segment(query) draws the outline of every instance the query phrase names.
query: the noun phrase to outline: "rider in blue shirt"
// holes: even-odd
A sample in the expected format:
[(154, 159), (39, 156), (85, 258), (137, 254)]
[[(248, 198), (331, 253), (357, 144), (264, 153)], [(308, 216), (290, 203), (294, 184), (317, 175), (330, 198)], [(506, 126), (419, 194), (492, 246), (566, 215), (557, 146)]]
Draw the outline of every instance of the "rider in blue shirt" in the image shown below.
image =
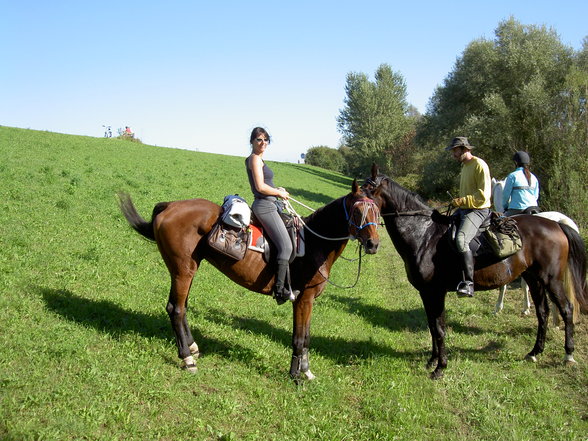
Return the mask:
[(536, 213), (540, 211), (538, 206), (539, 190), (539, 183), (535, 175), (532, 174), (529, 169), (530, 159), (529, 155), (523, 151), (519, 151), (514, 154), (513, 159), (517, 168), (516, 170), (508, 175), (506, 179), (502, 197), (502, 204), (505, 211), (504, 215), (507, 216), (524, 213)]

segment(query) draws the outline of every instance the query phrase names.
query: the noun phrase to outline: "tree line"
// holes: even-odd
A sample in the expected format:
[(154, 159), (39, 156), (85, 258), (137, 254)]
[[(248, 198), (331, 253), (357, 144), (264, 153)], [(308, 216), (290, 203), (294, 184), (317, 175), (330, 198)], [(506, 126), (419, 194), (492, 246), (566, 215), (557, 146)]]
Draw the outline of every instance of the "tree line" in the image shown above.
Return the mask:
[(512, 18), (499, 23), (492, 40), (482, 38), (472, 41), (458, 58), (452, 70), (433, 94), (423, 116), (407, 102), (406, 85), (403, 76), (384, 63), (376, 70), (373, 81), (364, 73), (348, 73), (346, 81), (344, 106), (338, 115), (338, 128), (342, 135), (342, 144), (337, 149), (321, 146), (309, 148), (305, 162), (354, 176), (365, 176), (372, 162), (378, 163), (383, 172), (397, 179), (412, 182), (413, 189), (429, 199), (445, 200), (447, 191), (455, 192), (458, 184), (459, 167), (443, 149), (454, 136), (467, 136), (476, 149), (474, 153), (487, 161), (493, 176), (502, 179), (514, 169), (512, 156), (515, 151), (527, 151), (533, 160), (531, 166), (541, 183), (540, 204), (543, 210), (562, 211), (584, 226), (588, 226), (588, 195), (586, 191), (588, 178), (588, 36), (584, 38), (581, 49), (577, 51), (563, 44), (555, 31), (544, 26), (524, 25)]

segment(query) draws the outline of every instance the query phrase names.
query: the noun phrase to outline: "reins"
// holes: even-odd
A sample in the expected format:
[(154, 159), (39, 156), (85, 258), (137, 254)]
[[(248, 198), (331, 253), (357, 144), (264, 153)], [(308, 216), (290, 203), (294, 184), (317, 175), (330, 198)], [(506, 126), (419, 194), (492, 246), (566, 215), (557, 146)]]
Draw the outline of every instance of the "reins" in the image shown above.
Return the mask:
[[(291, 200), (308, 209), (313, 212), (317, 211), (291, 197), (287, 200), (285, 200), (284, 204), (287, 211), (298, 219), (299, 222), (309, 231), (316, 236), (322, 239), (332, 241), (348, 240), (353, 237), (350, 236), (338, 238), (332, 238), (326, 237), (316, 232), (309, 227), (291, 205), (290, 200)], [(343, 286), (331, 281), (329, 278), (324, 275), (320, 269), (319, 270), (320, 275), (330, 284), (341, 289), (350, 289), (355, 287), (358, 283), (361, 271), (362, 255), (362, 247), (359, 243), (358, 247), (359, 249), (359, 258), (350, 259), (343, 256), (338, 256), (346, 261), (353, 262), (359, 259), (356, 278), (355, 282), (349, 286)], [(351, 223), (344, 199), (343, 204), (346, 218), (350, 224), (359, 229), (359, 231), (369, 225), (379, 226), (376, 223), (372, 222), (367, 223), (359, 227), (354, 224), (356, 223)], [(362, 224), (367, 216), (364, 212), (362, 216)], [(354, 207), (359, 203), (366, 201), (357, 201), (354, 205)]]
[(342, 256), (339, 256), (342, 258), (348, 261), (352, 261), (359, 260), (357, 273), (355, 282), (352, 285), (348, 286), (344, 286), (337, 284), (333, 282), (327, 277), (325, 276), (319, 268), (319, 274), (330, 284), (338, 288), (343, 289), (349, 289), (354, 288), (357, 284), (358, 283), (361, 271), (362, 253), (362, 249), (361, 245), (358, 246), (359, 250), (359, 257), (355, 259), (347, 259)]
[(423, 209), (425, 210), (420, 210), (401, 212), (384, 213), (381, 214), (382, 217), (387, 216), (415, 216), (419, 215), (424, 216), (428, 215), (425, 213), (431, 213), (435, 210), (433, 209)]
[[(284, 204), (286, 208), (293, 216), (297, 217), (301, 224), (305, 228), (317, 237), (326, 240), (336, 241), (353, 239), (353, 236), (337, 237), (327, 237), (318, 233), (308, 226), (308, 225), (296, 211), (290, 202), (291, 200), (312, 211), (314, 210), (293, 198), (288, 199), (290, 200), (285, 200)], [(347, 207), (345, 204), (345, 199), (343, 199), (343, 208), (345, 211), (345, 217), (350, 225), (353, 225), (359, 232), (369, 225), (379, 226), (374, 222), (368, 222), (363, 225), (363, 221), (367, 218), (367, 214), (363, 213), (361, 222), (362, 222), (361, 227), (355, 224), (347, 211)], [(362, 203), (366, 203), (366, 200), (372, 201), (370, 199), (366, 198), (356, 202), (351, 209), (352, 214), (355, 206)], [(370, 202), (375, 205), (374, 201)]]

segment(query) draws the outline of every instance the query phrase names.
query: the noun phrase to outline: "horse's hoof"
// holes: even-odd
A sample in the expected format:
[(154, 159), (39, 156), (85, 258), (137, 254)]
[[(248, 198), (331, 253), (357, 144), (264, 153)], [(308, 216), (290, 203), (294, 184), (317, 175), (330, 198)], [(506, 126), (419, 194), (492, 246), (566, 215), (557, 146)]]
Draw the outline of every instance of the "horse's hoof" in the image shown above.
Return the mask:
[(194, 364), (190, 364), (192, 365), (186, 365), (182, 366), (182, 369), (190, 373), (194, 373), (193, 374), (197, 373), (198, 370), (196, 365)]
[(197, 371), (197, 367), (194, 359), (193, 356), (187, 356), (189, 357), (184, 358), (182, 362), (182, 369), (183, 369), (191, 373), (196, 373)]
[(526, 309), (528, 310), (523, 310), (522, 312), (522, 316), (523, 315), (525, 316), (530, 314), (530, 310)]
[(309, 370), (302, 372), (302, 377), (303, 375), (306, 379), (307, 380), (311, 381), (315, 379), (317, 377)]
[(526, 361), (529, 361), (535, 363), (537, 362), (537, 360), (536, 356), (529, 354), (527, 354), (525, 358)]
[(577, 363), (573, 357), (572, 355), (566, 355), (564, 359), (564, 364), (568, 366), (572, 366), (576, 364)]
[(443, 371), (437, 369), (432, 372), (431, 371), (430, 378), (433, 380), (438, 380), (442, 378), (443, 378)]

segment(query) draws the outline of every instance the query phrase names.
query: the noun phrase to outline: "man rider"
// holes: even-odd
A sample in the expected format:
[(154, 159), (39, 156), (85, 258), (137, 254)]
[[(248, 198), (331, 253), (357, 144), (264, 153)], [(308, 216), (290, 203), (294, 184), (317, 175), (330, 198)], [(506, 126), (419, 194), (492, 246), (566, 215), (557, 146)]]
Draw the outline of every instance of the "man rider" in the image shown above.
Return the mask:
[(460, 221), (455, 240), (460, 256), (460, 262), (462, 269), (462, 280), (457, 287), (457, 296), (462, 297), (474, 297), (474, 262), (473, 255), (469, 247), (470, 242), (477, 234), (480, 226), (490, 213), (491, 201), (491, 179), (488, 165), (482, 159), (472, 155), (471, 151), (474, 147), (469, 142), (466, 137), (455, 137), (445, 151), (451, 151), (454, 159), (461, 163), (460, 185), (459, 196), (452, 201), (452, 205), (458, 208), (456, 213), (459, 217)]

